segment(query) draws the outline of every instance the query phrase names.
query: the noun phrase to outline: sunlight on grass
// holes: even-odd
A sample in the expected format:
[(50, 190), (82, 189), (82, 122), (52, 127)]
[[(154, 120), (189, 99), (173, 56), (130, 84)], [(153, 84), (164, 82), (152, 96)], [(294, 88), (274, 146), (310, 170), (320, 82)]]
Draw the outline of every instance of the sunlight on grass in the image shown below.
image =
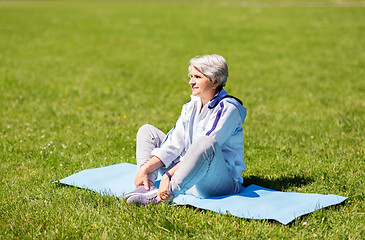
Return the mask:
[[(226, 239), (237, 238), (293, 238), (364, 239), (364, 202), (365, 56), (365, 11), (362, 1), (311, 1), (312, 5), (290, 1), (218, 1), (109, 1), (104, 3), (93, 1), (0, 1), (0, 141), (1, 175), (0, 235), (7, 239), (18, 238), (138, 238)], [(187, 75), (187, 65), (190, 58), (207, 53), (221, 54), (227, 59), (230, 75), (226, 90), (243, 101), (249, 112), (244, 126), (246, 169), (243, 175), (246, 187), (252, 183), (282, 191), (313, 192), (325, 194), (335, 194), (350, 197), (345, 204), (318, 211), (297, 220), (289, 226), (283, 226), (275, 222), (241, 219), (184, 206), (172, 207), (165, 204), (143, 207), (128, 206), (122, 199), (102, 196), (88, 191), (57, 185), (52, 182), (84, 169), (124, 162), (135, 163), (135, 135), (141, 124), (150, 123), (167, 132), (172, 128), (190, 94)]]

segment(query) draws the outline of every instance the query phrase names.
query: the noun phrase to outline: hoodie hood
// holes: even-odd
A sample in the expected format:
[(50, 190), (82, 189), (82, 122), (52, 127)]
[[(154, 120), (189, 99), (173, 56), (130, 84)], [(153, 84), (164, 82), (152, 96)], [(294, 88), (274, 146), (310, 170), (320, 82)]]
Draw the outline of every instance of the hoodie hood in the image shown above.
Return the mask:
[(219, 92), (210, 100), (209, 105), (208, 107), (211, 109), (216, 107), (219, 103), (221, 101), (224, 99), (228, 102), (234, 105), (239, 111), (241, 117), (242, 123), (244, 123), (247, 113), (247, 111), (245, 107), (243, 107), (242, 102), (238, 102), (241, 100), (235, 98), (235, 97), (228, 95), (228, 93), (223, 89)]

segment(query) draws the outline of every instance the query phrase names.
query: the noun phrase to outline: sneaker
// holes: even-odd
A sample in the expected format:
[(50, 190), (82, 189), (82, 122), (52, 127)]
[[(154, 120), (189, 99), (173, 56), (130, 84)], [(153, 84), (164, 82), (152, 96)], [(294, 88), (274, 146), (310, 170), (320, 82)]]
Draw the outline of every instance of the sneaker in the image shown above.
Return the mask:
[(127, 199), (127, 203), (130, 204), (144, 205), (152, 203), (158, 203), (157, 198), (157, 196), (158, 188), (154, 187), (154, 189), (147, 191), (143, 193), (137, 193), (130, 195), (129, 196)]
[(145, 193), (156, 188), (155, 186), (151, 186), (150, 189), (151, 190), (146, 190), (144, 186), (145, 185), (141, 185), (139, 186), (133, 191), (123, 196), (123, 198), (127, 198), (126, 199), (134, 195), (138, 195), (144, 193)]

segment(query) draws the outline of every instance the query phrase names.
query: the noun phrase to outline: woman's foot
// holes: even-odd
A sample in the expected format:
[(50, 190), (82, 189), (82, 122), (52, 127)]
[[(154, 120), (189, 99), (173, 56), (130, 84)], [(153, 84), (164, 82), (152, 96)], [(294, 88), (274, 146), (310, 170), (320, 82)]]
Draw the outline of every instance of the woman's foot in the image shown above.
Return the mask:
[(145, 205), (151, 203), (158, 203), (157, 198), (157, 196), (158, 188), (154, 187), (150, 187), (150, 190), (145, 190), (143, 186), (142, 186), (145, 191), (140, 190), (138, 190), (142, 192), (135, 192), (139, 189), (138, 188), (133, 192), (129, 194), (125, 195), (127, 196), (127, 203), (130, 204)]
[(138, 195), (144, 193), (145, 193), (152, 190), (156, 188), (155, 186), (151, 186), (149, 190), (146, 190), (144, 186), (145, 185), (141, 185), (139, 186), (133, 191), (123, 196), (123, 198), (129, 199), (128, 198), (134, 195)]
[(158, 188), (154, 187), (155, 186), (150, 187), (150, 190), (145, 190), (143, 186), (142, 185), (143, 189), (138, 189), (138, 188), (134, 191), (126, 195), (124, 198), (126, 198), (128, 204), (145, 205), (147, 204), (154, 203), (156, 204), (162, 202), (167, 202), (171, 203), (173, 200), (174, 196), (175, 195), (171, 194), (165, 199), (161, 199), (159, 202), (157, 199)]

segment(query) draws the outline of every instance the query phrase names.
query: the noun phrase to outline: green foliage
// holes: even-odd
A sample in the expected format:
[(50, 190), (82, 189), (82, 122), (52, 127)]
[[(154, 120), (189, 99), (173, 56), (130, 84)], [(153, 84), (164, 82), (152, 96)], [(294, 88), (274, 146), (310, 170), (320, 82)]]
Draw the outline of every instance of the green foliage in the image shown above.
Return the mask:
[[(0, 1), (0, 8), (0, 209), (0, 239), (19, 238), (93, 238), (147, 239), (152, 238), (212, 239), (249, 238), (293, 238), (364, 239), (365, 99), (365, 11), (363, 2), (331, 1), (293, 2), (283, 1), (232, 1), (115, 1), (101, 2), (45, 1)], [(243, 174), (246, 186), (252, 183), (282, 191), (313, 192), (325, 194), (336, 194), (349, 197), (344, 205), (328, 208), (300, 218), (286, 227), (271, 221), (248, 220), (187, 207), (172, 207), (165, 204), (143, 207), (129, 206), (120, 198), (102, 196), (96, 193), (50, 183), (81, 170), (124, 162), (135, 163), (135, 135), (141, 124), (150, 123), (166, 132), (173, 127), (183, 105), (189, 98), (190, 91), (187, 81), (187, 64), (190, 58), (207, 53), (216, 53), (225, 56), (231, 71), (226, 90), (244, 101), (248, 114), (244, 127), (247, 170)]]

